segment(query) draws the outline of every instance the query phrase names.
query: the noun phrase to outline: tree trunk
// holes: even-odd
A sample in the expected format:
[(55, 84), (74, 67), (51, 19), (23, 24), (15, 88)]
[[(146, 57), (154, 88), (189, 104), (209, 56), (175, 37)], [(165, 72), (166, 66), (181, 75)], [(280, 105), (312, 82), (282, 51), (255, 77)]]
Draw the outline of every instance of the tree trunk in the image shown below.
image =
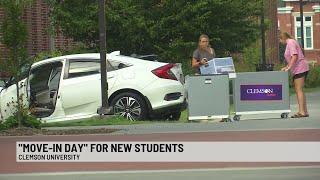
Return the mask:
[(16, 82), (15, 81), (16, 86), (17, 100), (17, 112), (16, 117), (18, 121), (18, 127), (21, 128), (23, 123), (22, 122), (23, 118), (22, 120), (22, 109), (20, 98), (19, 83), (17, 76), (15, 76)]
[[(19, 66), (20, 66), (18, 58), (16, 53), (12, 54), (12, 63), (13, 67), (17, 68), (14, 73), (13, 75), (15, 80), (16, 90), (16, 95), (17, 101), (16, 99), (17, 104), (16, 111), (17, 109), (16, 116), (18, 122), (18, 126), (20, 129), (23, 125), (22, 112), (20, 95), (19, 80)], [(18, 52), (18, 48), (19, 47), (15, 46), (12, 48), (12, 52)]]

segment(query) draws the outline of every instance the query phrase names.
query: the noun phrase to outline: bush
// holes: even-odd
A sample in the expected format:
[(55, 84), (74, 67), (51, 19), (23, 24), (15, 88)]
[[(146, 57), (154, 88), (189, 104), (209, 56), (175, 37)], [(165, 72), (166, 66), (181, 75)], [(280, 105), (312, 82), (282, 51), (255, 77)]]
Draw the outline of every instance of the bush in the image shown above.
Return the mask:
[(33, 128), (40, 129), (42, 124), (42, 122), (35, 117), (33, 116), (28, 115), (24, 117), (26, 119), (22, 122), (24, 123), (23, 126)]
[(9, 129), (18, 127), (18, 122), (17, 118), (13, 117), (15, 116), (10, 116), (10, 117), (5, 120), (5, 121), (0, 124), (2, 124), (2, 128), (5, 129)]
[(241, 62), (235, 61), (234, 60), (235, 69), (237, 73), (244, 72), (251, 72), (255, 71), (252, 67), (248, 67), (250, 66), (246, 64)]
[(314, 67), (310, 67), (309, 73), (306, 81), (305, 87), (310, 88), (319, 87), (320, 85), (320, 66), (316, 66)]
[(184, 76), (189, 75), (191, 75), (195, 73), (195, 72), (191, 65), (191, 58), (187, 60), (186, 60), (181, 63), (182, 65), (182, 69)]
[(56, 57), (58, 56), (62, 56), (62, 52), (57, 50), (55, 51), (51, 51), (53, 52), (48, 51), (44, 51), (40, 53), (39, 53), (34, 57), (33, 62), (36, 62), (50, 58)]
[(2, 122), (0, 122), (0, 131), (3, 130), (5, 130), (6, 129)]
[(82, 43), (76, 43), (71, 49), (63, 50), (48, 51), (44, 51), (39, 53), (33, 58), (33, 62), (36, 62), (50, 58), (52, 58), (65, 55), (72, 54), (92, 53), (98, 52), (98, 49), (90, 49), (87, 47)]
[(248, 47), (244, 48), (243, 53), (243, 63), (241, 64), (237, 64), (238, 66), (237, 72), (251, 72), (256, 71), (256, 64), (260, 63), (261, 55), (261, 49), (260, 51), (259, 41), (257, 41)]
[(89, 47), (85, 46), (85, 44), (78, 42), (72, 47), (73, 48), (63, 51), (63, 55), (74, 54), (90, 53), (94, 53), (99, 52), (99, 49), (90, 49)]
[(279, 43), (279, 57), (280, 63), (285, 63), (285, 59), (284, 55), (286, 47), (286, 45), (281, 43)]
[[(320, 66), (316, 66), (314, 67), (310, 67), (310, 68), (307, 79), (306, 78), (305, 87), (307, 88), (311, 88), (320, 87)], [(294, 87), (293, 82), (293, 78), (291, 74), (289, 77), (289, 83), (290, 87)]]
[[(23, 115), (23, 119), (22, 124), (23, 122), (22, 126), (32, 128), (37, 128), (37, 129), (41, 128), (42, 123), (41, 122), (41, 121), (37, 119), (33, 116), (29, 115)], [(17, 128), (19, 124), (18, 125), (18, 121), (16, 117), (16, 116), (11, 116), (4, 121), (0, 123), (0, 130), (4, 130), (8, 129)]]

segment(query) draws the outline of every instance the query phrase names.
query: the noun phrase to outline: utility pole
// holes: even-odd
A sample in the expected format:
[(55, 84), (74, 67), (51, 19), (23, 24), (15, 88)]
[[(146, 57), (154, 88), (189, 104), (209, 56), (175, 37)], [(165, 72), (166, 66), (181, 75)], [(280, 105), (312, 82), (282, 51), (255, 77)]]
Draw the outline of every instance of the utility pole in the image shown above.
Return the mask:
[(256, 64), (256, 71), (273, 71), (273, 66), (274, 64), (266, 62), (266, 50), (265, 33), (266, 29), (265, 24), (265, 11), (264, 0), (262, 0), (261, 3), (261, 8), (260, 21), (261, 39), (261, 59), (260, 64)]
[(301, 34), (301, 47), (304, 55), (304, 23), (303, 8), (303, 4), (304, 6), (303, 2), (304, 4), (303, 0), (301, 0), (299, 1), (300, 9), (300, 18), (301, 26), (300, 24)]
[(260, 17), (261, 23), (260, 21), (261, 27), (261, 54), (262, 52), (261, 56), (262, 54), (261, 60), (262, 62), (261, 63), (264, 67), (266, 63), (266, 61), (265, 42), (265, 32), (264, 17), (265, 19), (264, 14), (264, 3), (262, 0), (261, 15), (261, 19)]
[(56, 51), (55, 50), (55, 31), (56, 31), (54, 26), (55, 26), (54, 22), (53, 21), (52, 12), (54, 11), (54, 7), (53, 4), (49, 3), (49, 34), (48, 32), (49, 38), (49, 48), (50, 52)]
[(99, 31), (100, 51), (100, 58), (101, 78), (101, 94), (102, 106), (98, 109), (98, 113), (101, 117), (104, 115), (112, 114), (112, 110), (109, 106), (108, 101), (108, 84), (107, 79), (106, 60), (106, 28), (105, 9), (105, 0), (99, 0)]

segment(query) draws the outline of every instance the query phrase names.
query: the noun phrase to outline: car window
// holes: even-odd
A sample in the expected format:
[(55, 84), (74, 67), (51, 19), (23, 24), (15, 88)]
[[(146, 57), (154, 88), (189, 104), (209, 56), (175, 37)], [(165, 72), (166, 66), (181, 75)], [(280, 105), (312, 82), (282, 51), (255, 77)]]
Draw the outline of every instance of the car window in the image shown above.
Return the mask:
[[(85, 76), (89, 75), (98, 74), (100, 73), (100, 60), (98, 59), (71, 59), (70, 62), (68, 73), (68, 78), (72, 78)], [(129, 66), (129, 65), (116, 61), (111, 60), (107, 60), (106, 66), (107, 70), (107, 72), (109, 72), (124, 68)]]
[(21, 79), (24, 79), (28, 77), (29, 75), (29, 71), (31, 67), (31, 64), (28, 63), (24, 65), (21, 67)]
[(60, 79), (62, 67), (56, 67), (52, 69), (51, 72), (48, 82), (49, 91), (50, 90), (58, 90)]
[(68, 78), (71, 78), (85, 76), (89, 75), (96, 74), (100, 73), (100, 62), (95, 60), (90, 60), (86, 61), (82, 60), (73, 60), (69, 62), (71, 63), (70, 64), (68, 74)]
[(39, 91), (43, 90), (47, 88), (48, 81), (51, 70), (51, 67), (49, 65), (45, 65), (45, 66), (40, 67), (32, 70), (30, 76), (30, 85), (31, 89), (36, 90), (34, 91)]
[[(52, 63), (43, 65), (39, 67), (32, 69), (29, 78), (30, 84), (30, 88), (34, 91), (40, 91), (48, 89), (48, 85), (53, 83), (52, 74), (53, 71), (57, 71), (54, 69), (59, 69), (62, 67), (62, 63), (60, 62), (55, 62), (57, 63)], [(57, 83), (59, 83), (59, 79), (56, 79)]]

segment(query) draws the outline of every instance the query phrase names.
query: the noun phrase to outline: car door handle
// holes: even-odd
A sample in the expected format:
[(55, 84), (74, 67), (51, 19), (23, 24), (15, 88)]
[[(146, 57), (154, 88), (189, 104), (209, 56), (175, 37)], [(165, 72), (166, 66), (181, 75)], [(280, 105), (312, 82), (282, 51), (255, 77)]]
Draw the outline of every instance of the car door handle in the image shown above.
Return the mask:
[[(113, 76), (108, 76), (107, 79), (111, 79), (115, 77)], [(98, 79), (101, 80), (101, 78)]]

